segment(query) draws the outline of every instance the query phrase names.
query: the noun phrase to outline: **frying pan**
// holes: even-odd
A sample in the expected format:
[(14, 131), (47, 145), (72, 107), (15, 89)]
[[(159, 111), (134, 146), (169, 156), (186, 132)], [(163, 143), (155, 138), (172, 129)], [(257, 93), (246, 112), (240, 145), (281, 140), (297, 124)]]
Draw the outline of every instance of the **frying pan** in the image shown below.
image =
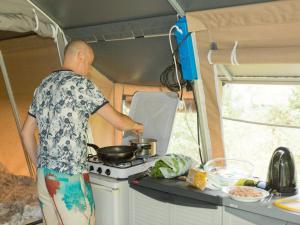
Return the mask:
[(113, 146), (108, 146), (100, 148), (96, 145), (95, 144), (87, 143), (87, 146), (91, 147), (95, 149), (99, 158), (104, 162), (111, 163), (119, 163), (126, 162), (131, 160), (135, 157), (138, 150), (136, 146), (123, 145)]

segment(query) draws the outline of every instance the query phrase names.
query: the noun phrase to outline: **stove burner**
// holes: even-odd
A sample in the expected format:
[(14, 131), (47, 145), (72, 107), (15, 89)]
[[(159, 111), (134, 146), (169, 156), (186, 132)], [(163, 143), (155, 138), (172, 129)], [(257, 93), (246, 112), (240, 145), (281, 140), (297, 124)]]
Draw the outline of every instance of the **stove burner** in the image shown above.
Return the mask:
[(148, 161), (148, 158), (138, 158), (123, 162), (118, 163), (114, 163), (104, 162), (96, 155), (89, 154), (87, 158), (88, 158), (88, 162), (106, 165), (106, 166), (118, 168), (127, 168), (142, 164)]
[(87, 157), (88, 161), (89, 162), (98, 163), (102, 163), (102, 162), (98, 156), (96, 155), (89, 154)]

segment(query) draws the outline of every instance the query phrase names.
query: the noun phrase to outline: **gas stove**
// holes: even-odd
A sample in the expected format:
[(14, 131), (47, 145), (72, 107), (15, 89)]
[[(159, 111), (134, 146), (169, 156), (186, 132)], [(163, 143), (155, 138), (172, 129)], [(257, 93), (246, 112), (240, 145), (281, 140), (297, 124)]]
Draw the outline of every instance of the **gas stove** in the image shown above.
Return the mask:
[(152, 166), (154, 165), (155, 161), (160, 156), (155, 156), (147, 158), (139, 158), (117, 164), (111, 163), (106, 163), (102, 161), (101, 160), (97, 155), (89, 155), (88, 158), (88, 164), (90, 173), (98, 174), (101, 175), (118, 179), (126, 179), (130, 176), (147, 170)]
[[(168, 147), (171, 132), (176, 111), (178, 103), (178, 97), (176, 93), (152, 92), (138, 92), (133, 95), (129, 113), (129, 117), (136, 121), (138, 121), (144, 125), (144, 130), (141, 138), (152, 138), (157, 140), (157, 150), (156, 152), (158, 156), (145, 159), (136, 159), (115, 165), (116, 164), (107, 164), (103, 162), (96, 156), (90, 156), (88, 159), (89, 170), (97, 177), (100, 175), (113, 178), (122, 179), (127, 179), (129, 176), (146, 171), (149, 167), (153, 166), (156, 160), (161, 156), (166, 154)], [(136, 139), (136, 135), (130, 131), (125, 131), (122, 138), (122, 145), (130, 145), (130, 140)]]

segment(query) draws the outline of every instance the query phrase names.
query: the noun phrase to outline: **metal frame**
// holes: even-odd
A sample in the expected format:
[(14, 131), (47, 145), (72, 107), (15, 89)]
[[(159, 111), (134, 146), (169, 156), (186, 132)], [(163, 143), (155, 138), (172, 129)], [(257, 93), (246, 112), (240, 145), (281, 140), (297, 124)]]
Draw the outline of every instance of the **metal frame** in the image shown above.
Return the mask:
[(176, 0), (168, 0), (169, 4), (173, 7), (178, 14), (179, 15), (183, 17), (184, 15), (185, 17), (185, 11), (180, 3)]
[(35, 176), (35, 171), (32, 163), (27, 152), (26, 152), (24, 144), (22, 140), (21, 133), (22, 127), (20, 117), (15, 100), (11, 86), (11, 85), (8, 74), (5, 64), (3, 56), (1, 50), (0, 51), (0, 65), (2, 72), (6, 90), (8, 95), (9, 99), (12, 109), (18, 132), (21, 142), (23, 151), (26, 161), (29, 172), (31, 177), (34, 178)]
[(218, 64), (217, 67), (222, 71), (225, 76), (229, 81), (233, 81), (233, 76), (230, 72), (226, 67), (226, 66), (222, 64)]
[(64, 34), (63, 33), (59, 31), (57, 34), (56, 43), (57, 48), (60, 61), (61, 65), (63, 64), (64, 58), (64, 50), (67, 43), (65, 43), (64, 36)]
[(61, 28), (53, 19), (49, 17), (47, 13), (46, 13), (40, 8), (30, 0), (26, 0), (32, 7), (36, 9), (51, 21), (54, 26), (53, 30), (54, 29), (56, 29), (56, 37), (53, 37), (55, 42), (56, 42), (58, 53), (61, 65), (63, 64), (64, 56), (64, 49), (67, 44), (67, 41), (66, 41), (63, 29), (61, 29)]

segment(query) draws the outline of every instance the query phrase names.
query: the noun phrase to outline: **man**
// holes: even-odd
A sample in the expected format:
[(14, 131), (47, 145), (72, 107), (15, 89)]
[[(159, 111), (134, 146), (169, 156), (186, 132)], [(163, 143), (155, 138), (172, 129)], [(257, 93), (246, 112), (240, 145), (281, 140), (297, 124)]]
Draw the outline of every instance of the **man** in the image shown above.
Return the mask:
[[(93, 61), (94, 55), (92, 50), (85, 42), (79, 41), (69, 43), (65, 50), (63, 69), (58, 71), (53, 72), (43, 80), (41, 84), (35, 90), (32, 103), (22, 130), (22, 139), (25, 147), (32, 161), (37, 167), (37, 172), (38, 194), (46, 224), (51, 225), (91, 225), (95, 224), (94, 205), (92, 193), (87, 170), (86, 158), (87, 144), (87, 129), (88, 119), (91, 114), (97, 113), (119, 130), (131, 130), (138, 133), (143, 132), (143, 125), (135, 122), (128, 117), (116, 111), (108, 102), (93, 83), (84, 77), (88, 72)], [(36, 128), (39, 130), (39, 146), (37, 146), (34, 135)], [(35, 155), (38, 147), (38, 157)]]

